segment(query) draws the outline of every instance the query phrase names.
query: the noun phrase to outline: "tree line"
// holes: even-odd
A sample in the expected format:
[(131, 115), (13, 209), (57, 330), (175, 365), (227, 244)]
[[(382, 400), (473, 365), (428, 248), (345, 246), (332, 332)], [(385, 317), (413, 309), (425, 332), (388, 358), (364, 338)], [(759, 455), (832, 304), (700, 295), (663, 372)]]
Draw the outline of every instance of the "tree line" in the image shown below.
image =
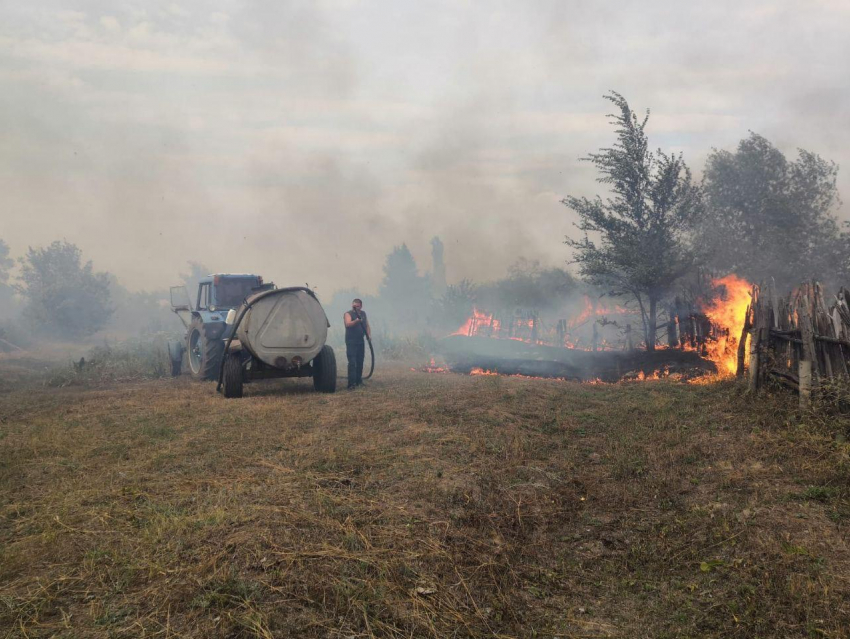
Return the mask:
[[(640, 117), (620, 94), (612, 92), (604, 97), (616, 108), (609, 118), (615, 129), (614, 144), (582, 158), (593, 165), (606, 192), (594, 197), (566, 196), (561, 202), (577, 214), (580, 236), (565, 239), (584, 286), (595, 287), (597, 293), (629, 298), (640, 311), (647, 348), (654, 348), (660, 311), (696, 272), (734, 273), (753, 282), (772, 277), (783, 290), (811, 277), (833, 285), (850, 281), (850, 235), (834, 214), (841, 201), (836, 184), (838, 165), (804, 149), (790, 159), (764, 137), (752, 132), (731, 151), (714, 149), (709, 153), (701, 180), (696, 180), (682, 155), (651, 148), (647, 132), (649, 110)], [(475, 305), (490, 310), (521, 308), (542, 310), (560, 308), (582, 285), (566, 268), (545, 268), (537, 261), (520, 258), (509, 268), (507, 277), (479, 284), (466, 279), (447, 284), (443, 242), (436, 236), (431, 242), (431, 270), (421, 273), (407, 245), (396, 246), (385, 258), (383, 279), (376, 296), (352, 289), (337, 292), (326, 304), (330, 318), (341, 317), (353, 297), (361, 297), (394, 332), (440, 331), (461, 325)], [(29, 326), (63, 338), (82, 338), (110, 325), (137, 332), (142, 326), (167, 331), (170, 319), (161, 304), (167, 292), (129, 292), (109, 273), (96, 271), (77, 246), (64, 240), (29, 250), (18, 261), (18, 280), (13, 282), (9, 247), (0, 238), (0, 311), (13, 307), (16, 299), (23, 300), (23, 317)], [(198, 277), (211, 271), (192, 261), (182, 278), (194, 291)]]

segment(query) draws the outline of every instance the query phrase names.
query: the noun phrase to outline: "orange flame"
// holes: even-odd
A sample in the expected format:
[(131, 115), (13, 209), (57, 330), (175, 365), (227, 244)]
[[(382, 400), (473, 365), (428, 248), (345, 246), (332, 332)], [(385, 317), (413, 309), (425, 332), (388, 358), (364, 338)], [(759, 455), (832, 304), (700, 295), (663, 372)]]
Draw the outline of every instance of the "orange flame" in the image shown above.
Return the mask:
[(712, 284), (716, 287), (723, 286), (725, 290), (725, 295), (717, 297), (703, 307), (703, 312), (716, 327), (720, 329), (717, 341), (706, 343), (708, 351), (708, 357), (717, 365), (718, 373), (735, 374), (737, 370), (737, 347), (746, 319), (748, 308), (751, 302), (751, 295), (752, 285), (745, 280), (735, 275), (729, 275), (725, 277), (712, 280)]
[(488, 328), (494, 331), (498, 331), (500, 323), (499, 320), (494, 320), (493, 315), (480, 311), (476, 308), (473, 308), (473, 313), (458, 330), (451, 334), (453, 335), (472, 336), (477, 335), (482, 328)]

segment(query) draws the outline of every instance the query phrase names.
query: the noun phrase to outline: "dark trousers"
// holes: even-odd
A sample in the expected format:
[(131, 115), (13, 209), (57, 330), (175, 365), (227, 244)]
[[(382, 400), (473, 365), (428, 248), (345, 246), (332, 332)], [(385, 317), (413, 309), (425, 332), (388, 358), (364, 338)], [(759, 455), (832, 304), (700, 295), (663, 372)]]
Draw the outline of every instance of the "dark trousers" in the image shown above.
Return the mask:
[(350, 387), (362, 383), (362, 377), (365, 355), (365, 341), (361, 340), (357, 342), (346, 342), (346, 351), (348, 362), (348, 386)]

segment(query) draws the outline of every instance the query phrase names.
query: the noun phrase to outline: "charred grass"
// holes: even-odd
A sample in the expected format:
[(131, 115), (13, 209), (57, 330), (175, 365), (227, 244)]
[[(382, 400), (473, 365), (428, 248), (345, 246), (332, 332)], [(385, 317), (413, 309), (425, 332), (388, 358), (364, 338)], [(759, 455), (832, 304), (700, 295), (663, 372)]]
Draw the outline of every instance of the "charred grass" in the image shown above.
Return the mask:
[(209, 384), (164, 380), (95, 384), (53, 389), (23, 383), (0, 396), (0, 636), (19, 637), (847, 637), (850, 624), (850, 555), (847, 541), (850, 507), (847, 423), (794, 413), (793, 399), (781, 393), (750, 399), (733, 384), (689, 385), (664, 381), (607, 385), (418, 373), (384, 368), (362, 392), (317, 395), (304, 382), (257, 383), (242, 400), (224, 401)]

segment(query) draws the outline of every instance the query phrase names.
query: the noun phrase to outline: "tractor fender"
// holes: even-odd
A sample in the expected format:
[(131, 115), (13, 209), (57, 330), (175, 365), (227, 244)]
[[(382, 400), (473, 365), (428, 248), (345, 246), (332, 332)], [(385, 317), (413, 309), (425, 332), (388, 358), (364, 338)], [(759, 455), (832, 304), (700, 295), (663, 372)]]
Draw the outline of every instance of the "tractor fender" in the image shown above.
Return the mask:
[(199, 318), (204, 326), (205, 334), (208, 339), (218, 339), (223, 337), (226, 326), (225, 321), (225, 313), (218, 311), (197, 310), (192, 312), (192, 316)]
[(168, 340), (167, 346), (169, 357), (172, 362), (181, 362), (186, 348), (183, 341), (173, 340)]

